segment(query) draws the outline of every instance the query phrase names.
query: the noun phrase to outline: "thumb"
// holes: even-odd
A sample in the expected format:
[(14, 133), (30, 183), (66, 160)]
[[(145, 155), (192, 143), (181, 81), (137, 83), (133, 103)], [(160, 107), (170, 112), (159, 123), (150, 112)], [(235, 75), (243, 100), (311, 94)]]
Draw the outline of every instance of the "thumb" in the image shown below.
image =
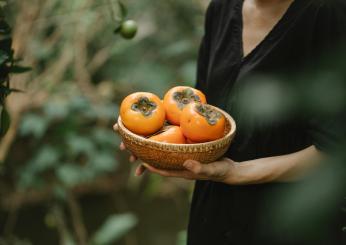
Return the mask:
[(197, 161), (193, 160), (189, 160), (185, 161), (183, 165), (186, 169), (195, 174), (201, 174), (202, 172), (202, 168), (203, 168), (201, 163)]

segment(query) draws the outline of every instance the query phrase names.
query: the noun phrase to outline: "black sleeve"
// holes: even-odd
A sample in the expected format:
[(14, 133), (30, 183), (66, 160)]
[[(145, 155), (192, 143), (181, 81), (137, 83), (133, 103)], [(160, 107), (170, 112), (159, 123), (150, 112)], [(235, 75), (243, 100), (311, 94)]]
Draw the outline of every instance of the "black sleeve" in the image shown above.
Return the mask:
[(205, 32), (199, 49), (198, 59), (197, 66), (197, 74), (196, 78), (197, 78), (196, 84), (196, 88), (202, 91), (205, 91), (206, 86), (206, 82), (208, 74), (208, 70), (210, 57), (210, 53), (212, 34), (213, 17), (215, 10), (215, 1), (211, 1), (207, 9), (205, 20), (204, 31)]
[[(318, 76), (315, 82), (323, 82), (328, 85), (325, 90), (321, 91), (319, 96), (314, 96), (317, 98), (316, 105), (324, 105), (318, 101), (330, 102), (325, 108), (329, 106), (329, 110), (316, 108), (310, 117), (308, 122), (309, 128), (308, 132), (315, 147), (321, 151), (325, 152), (329, 152), (345, 146), (346, 140), (346, 73), (345, 69), (346, 59), (346, 2), (343, 0), (323, 0), (316, 23), (316, 34), (315, 38), (316, 46), (316, 53), (322, 52), (315, 58), (319, 59), (316, 73), (330, 73), (323, 79), (331, 79), (328, 81), (319, 81)], [(333, 95), (333, 91), (339, 92)], [(324, 98), (331, 98), (329, 100)]]

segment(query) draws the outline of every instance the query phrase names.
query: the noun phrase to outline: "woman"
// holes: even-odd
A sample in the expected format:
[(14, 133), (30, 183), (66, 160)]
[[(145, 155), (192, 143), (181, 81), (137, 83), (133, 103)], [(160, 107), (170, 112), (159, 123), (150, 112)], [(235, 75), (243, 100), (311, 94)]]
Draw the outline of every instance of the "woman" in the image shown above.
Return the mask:
[[(296, 115), (277, 121), (247, 125), (244, 120), (246, 112), (242, 111), (239, 100), (242, 89), (250, 83), (250, 78), (258, 74), (271, 77), (305, 73), (316, 68), (323, 54), (345, 39), (346, 25), (346, 7), (344, 1), (322, 0), (213, 0), (207, 11), (204, 37), (200, 49), (198, 63), (198, 77), (197, 87), (205, 93), (209, 103), (228, 111), (236, 120), (238, 127), (237, 135), (228, 153), (219, 161), (206, 165), (191, 160), (184, 163), (186, 171), (162, 171), (145, 164), (136, 169), (136, 175), (141, 175), (145, 169), (162, 176), (175, 177), (197, 180), (192, 203), (188, 233), (188, 245), (261, 244), (308, 244), (303, 238), (287, 239), (287, 234), (283, 234), (281, 238), (274, 238), (266, 228), (266, 222), (270, 222), (270, 210), (262, 209), (267, 205), (265, 201), (268, 196), (284, 190), (288, 184), (300, 178), (307, 170), (315, 167), (323, 158), (324, 151), (335, 142), (335, 133), (302, 116)], [(338, 244), (340, 240), (340, 228), (335, 227), (335, 235), (332, 231), (325, 241), (319, 240), (320, 244)], [(130, 160), (134, 161), (135, 157), (131, 156)]]

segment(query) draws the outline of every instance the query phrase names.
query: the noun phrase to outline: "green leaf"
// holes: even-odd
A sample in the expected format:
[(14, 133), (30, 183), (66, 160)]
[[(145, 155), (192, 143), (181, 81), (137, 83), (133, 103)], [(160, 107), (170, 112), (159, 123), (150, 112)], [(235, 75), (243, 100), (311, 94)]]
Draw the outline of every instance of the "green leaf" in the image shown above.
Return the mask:
[(9, 91), (12, 92), (18, 93), (22, 93), (25, 91), (18, 89), (10, 88)]
[[(11, 37), (4, 34), (3, 35), (5, 36), (1, 36), (0, 40), (0, 44), (1, 50), (5, 51), (6, 53), (10, 54), (12, 50), (12, 41)], [(2, 31), (3, 30), (0, 30), (0, 36)]]
[(17, 181), (17, 185), (19, 189), (23, 190), (33, 186), (35, 181), (37, 181), (37, 179), (34, 172), (32, 170), (24, 168), (24, 170), (23, 170), (19, 173), (19, 177)]
[(67, 195), (66, 191), (65, 187), (64, 189), (61, 185), (54, 185), (53, 192), (54, 197), (59, 200), (64, 200), (62, 201), (66, 200)]
[(0, 132), (0, 136), (3, 137), (6, 133), (8, 130), (10, 126), (10, 116), (8, 112), (5, 108), (3, 108), (1, 114), (1, 119)]
[(90, 138), (81, 136), (74, 134), (70, 134), (67, 138), (67, 144), (69, 149), (73, 155), (76, 155), (81, 153), (92, 154), (93, 154), (94, 150), (94, 144), (92, 140)]
[(5, 85), (0, 85), (0, 90), (1, 96), (5, 97), (4, 98), (8, 96), (10, 93), (10, 89), (6, 86), (8, 85), (3, 86)]
[(78, 111), (89, 111), (90, 105), (90, 103), (87, 98), (86, 98), (82, 96), (75, 96), (77, 97), (73, 97), (69, 102), (69, 105), (71, 109), (71, 110)]
[(10, 26), (3, 20), (0, 20), (0, 34), (5, 35), (6, 35), (10, 34), (11, 30)]
[(17, 181), (17, 187), (22, 190), (28, 189), (30, 188), (41, 189), (46, 183), (44, 179), (33, 170), (29, 167), (25, 167), (27, 168), (22, 169), (20, 173), (19, 174), (19, 178)]
[(121, 27), (122, 22), (117, 22), (115, 27), (114, 34), (116, 34), (120, 33)]
[(41, 138), (44, 134), (47, 128), (49, 123), (47, 119), (41, 116), (33, 114), (27, 114), (23, 119), (20, 128), (19, 133), (23, 136), (33, 135), (36, 138)]
[(30, 67), (14, 66), (12, 66), (10, 70), (11, 73), (15, 73), (19, 74), (20, 73), (24, 73), (32, 70), (32, 68)]
[(121, 18), (122, 20), (125, 19), (128, 13), (126, 6), (119, 0), (118, 1), (119, 8), (120, 10)]
[(0, 8), (2, 8), (6, 6), (7, 5), (7, 1), (5, 0), (0, 0)]
[(97, 154), (93, 154), (93, 156), (90, 160), (90, 164), (91, 163), (94, 170), (98, 172), (110, 172), (114, 170), (117, 165), (117, 162), (115, 157), (112, 153), (112, 152), (103, 151), (101, 152), (97, 152)]
[(7, 96), (12, 92), (23, 92), (23, 91), (16, 89), (6, 87), (8, 86), (0, 85), (0, 88), (1, 94), (5, 96), (5, 97)]
[(63, 237), (63, 241), (62, 244), (67, 245), (76, 245), (76, 243), (73, 238), (72, 234), (68, 231), (64, 231), (63, 235), (62, 239)]
[(6, 53), (2, 50), (0, 50), (0, 64), (1, 64), (8, 60), (9, 57), (7, 53)]
[(120, 143), (120, 138), (114, 131), (110, 129), (106, 129), (98, 127), (93, 130), (92, 129), (91, 135), (95, 142), (99, 145), (104, 147), (108, 146), (113, 147), (117, 147)]
[(17, 182), (20, 189), (35, 188), (42, 188), (46, 183), (46, 182), (39, 173), (53, 168), (57, 165), (59, 158), (60, 154), (56, 149), (51, 146), (45, 146), (41, 149), (40, 149), (33, 159), (28, 162), (19, 172), (19, 177)]
[(74, 186), (84, 181), (83, 178), (83, 174), (80, 167), (73, 164), (65, 164), (61, 166), (56, 170), (56, 175), (59, 180), (66, 185), (70, 187)]
[(69, 113), (69, 109), (66, 103), (55, 101), (51, 101), (47, 103), (44, 106), (43, 111), (44, 109), (44, 114), (50, 119), (61, 119), (67, 117), (68, 113)]
[(187, 234), (186, 230), (183, 230), (179, 232), (177, 236), (177, 241), (176, 245), (186, 245), (187, 243)]
[(51, 146), (43, 146), (34, 158), (34, 159), (29, 162), (29, 164), (31, 168), (34, 172), (41, 172), (51, 168), (58, 164), (59, 157), (60, 155), (57, 149), (56, 149)]
[(109, 216), (102, 226), (98, 229), (94, 235), (93, 240), (94, 243), (98, 245), (107, 244), (111, 244), (117, 241), (123, 236), (131, 229), (137, 224), (137, 219), (134, 215), (129, 213), (124, 213), (126, 214), (117, 215), (113, 215)]

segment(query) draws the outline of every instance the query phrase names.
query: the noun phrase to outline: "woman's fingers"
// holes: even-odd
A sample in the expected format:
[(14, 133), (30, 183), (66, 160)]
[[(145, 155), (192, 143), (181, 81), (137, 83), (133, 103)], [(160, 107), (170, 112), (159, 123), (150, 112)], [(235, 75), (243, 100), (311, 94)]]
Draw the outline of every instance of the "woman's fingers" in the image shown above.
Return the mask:
[(122, 141), (119, 146), (120, 150), (123, 150), (121, 151), (126, 150), (126, 147), (124, 143)]
[(137, 160), (137, 157), (133, 155), (130, 155), (129, 160), (129, 162), (133, 163), (134, 162)]
[(183, 166), (189, 171), (197, 175), (204, 174), (202, 173), (206, 172), (206, 169), (204, 169), (202, 164), (197, 161), (192, 160), (188, 160), (184, 162)]
[[(137, 157), (136, 156), (131, 154), (129, 158), (130, 163), (131, 162), (135, 162), (137, 159)], [(124, 143), (122, 141), (119, 146), (119, 149), (122, 151), (126, 150), (126, 147)], [(117, 131), (118, 127), (116, 123), (113, 127), (114, 130)]]
[[(135, 172), (135, 176), (140, 176), (145, 172), (146, 168), (144, 166), (140, 165), (136, 168)], [(129, 158), (129, 162), (133, 163), (133, 162), (137, 161), (137, 157), (136, 156), (131, 154)], [(126, 147), (124, 143), (122, 141), (119, 146), (119, 149), (122, 151), (126, 150)], [(118, 125), (116, 122), (113, 126), (113, 130), (117, 133), (118, 133)]]
[(189, 171), (181, 170), (180, 171), (176, 170), (164, 170), (158, 169), (146, 163), (142, 163), (143, 167), (144, 165), (146, 169), (152, 173), (153, 173), (166, 177), (172, 177), (190, 179), (195, 179), (195, 175), (194, 177)]
[(113, 130), (116, 132), (118, 132), (118, 124), (116, 122), (113, 126)]
[(171, 170), (166, 170), (158, 169), (146, 163), (142, 164), (151, 172), (166, 177), (175, 177), (196, 180), (207, 180), (222, 181), (226, 178), (229, 173), (231, 166), (230, 160), (225, 159), (221, 159), (223, 160), (218, 161), (208, 164), (203, 164), (197, 161), (193, 160), (189, 160), (185, 161), (183, 165), (186, 170), (179, 171)]
[(135, 176), (141, 176), (146, 170), (146, 169), (142, 164), (138, 166), (135, 171)]
[(195, 175), (202, 176), (212, 177), (216, 175), (218, 170), (215, 166), (217, 164), (203, 164), (197, 161), (193, 160), (188, 160), (184, 162), (183, 166), (189, 171), (195, 174)]

